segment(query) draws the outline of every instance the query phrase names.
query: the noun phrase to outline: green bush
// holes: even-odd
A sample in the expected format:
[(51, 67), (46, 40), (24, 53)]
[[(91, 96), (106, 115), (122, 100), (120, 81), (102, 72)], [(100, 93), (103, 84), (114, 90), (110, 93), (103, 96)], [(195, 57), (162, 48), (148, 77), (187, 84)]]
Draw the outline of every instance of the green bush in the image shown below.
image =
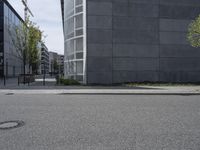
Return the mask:
[[(80, 85), (80, 84), (77, 80), (71, 79), (64, 79), (62, 76), (61, 78), (57, 80), (57, 83), (61, 82), (60, 83), (60, 84), (65, 85)], [(60, 80), (60, 81), (59, 82), (59, 80)]]

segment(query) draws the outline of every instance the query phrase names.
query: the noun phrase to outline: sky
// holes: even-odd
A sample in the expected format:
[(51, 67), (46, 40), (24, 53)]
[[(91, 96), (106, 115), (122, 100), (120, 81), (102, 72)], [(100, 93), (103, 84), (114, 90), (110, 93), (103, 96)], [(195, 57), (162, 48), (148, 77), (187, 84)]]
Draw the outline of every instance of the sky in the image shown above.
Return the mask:
[[(49, 51), (53, 51), (58, 53), (60, 54), (64, 54), (64, 44), (62, 23), (61, 12), (60, 0), (28, 0), (28, 5), (32, 12), (34, 16), (29, 19), (34, 22), (35, 22), (44, 33), (45, 37), (46, 35), (45, 42), (46, 46), (48, 47)], [(21, 0), (8, 0), (8, 1), (15, 9), (20, 15), (23, 19), (24, 17), (24, 8), (22, 3)]]

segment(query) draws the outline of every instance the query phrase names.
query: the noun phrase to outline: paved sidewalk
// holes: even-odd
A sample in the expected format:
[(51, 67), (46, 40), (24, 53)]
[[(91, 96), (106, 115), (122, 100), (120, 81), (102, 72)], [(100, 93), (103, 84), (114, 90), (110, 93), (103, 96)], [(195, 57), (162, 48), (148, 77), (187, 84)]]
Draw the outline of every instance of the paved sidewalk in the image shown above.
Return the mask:
[(13, 87), (13, 88), (18, 86), (18, 78), (7, 78), (5, 82), (5, 86), (4, 83), (4, 79), (0, 78), (0, 88), (4, 88), (7, 87), (8, 88)]
[(200, 95), (200, 86), (140, 86), (131, 88), (125, 87), (105, 87), (99, 86), (101, 87), (93, 86), (94, 87), (88, 86), (78, 86), (60, 87), (58, 86), (48, 87), (48, 89), (42, 88), (44, 87), (39, 87), (35, 86), (35, 88), (23, 89), (4, 89), (0, 90), (0, 94), (6, 94), (10, 93), (17, 94), (90, 94), (119, 95)]
[(20, 89), (40, 89), (51, 88), (51, 90), (54, 86), (55, 88), (56, 83), (56, 79), (52, 77), (47, 76), (45, 79), (45, 85), (44, 87), (43, 80), (42, 76), (40, 76), (35, 79), (35, 82), (31, 83), (28, 86), (28, 83), (25, 84), (21, 83), (18, 85), (18, 78), (7, 78), (4, 86), (4, 80), (2, 79), (0, 79), (0, 89), (11, 89), (15, 90)]
[(36, 77), (36, 82), (30, 84), (30, 86), (21, 84), (18, 86), (17, 78), (12, 78), (7, 80), (6, 82), (6, 86), (4, 86), (3, 81), (4, 80), (0, 80), (0, 94), (6, 94), (10, 93), (19, 94), (92, 94), (123, 95), (200, 95), (200, 86), (136, 86), (132, 87), (122, 86), (58, 86), (57, 87), (55, 78), (50, 77), (46, 78), (45, 87), (43, 84), (43, 79), (40, 78), (42, 77), (38, 77), (37, 79)]

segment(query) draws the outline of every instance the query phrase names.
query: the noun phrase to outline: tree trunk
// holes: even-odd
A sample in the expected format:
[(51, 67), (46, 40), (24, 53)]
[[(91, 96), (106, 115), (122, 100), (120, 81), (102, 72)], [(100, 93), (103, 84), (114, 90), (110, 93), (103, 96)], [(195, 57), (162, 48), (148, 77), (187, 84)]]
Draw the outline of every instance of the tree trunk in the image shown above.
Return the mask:
[(25, 80), (26, 68), (26, 56), (25, 51), (24, 49), (23, 59), (24, 71), (24, 83), (25, 85)]
[(24, 76), (24, 83), (25, 85), (25, 80), (26, 68), (26, 64), (24, 60), (23, 64), (24, 62), (24, 74), (23, 72)]

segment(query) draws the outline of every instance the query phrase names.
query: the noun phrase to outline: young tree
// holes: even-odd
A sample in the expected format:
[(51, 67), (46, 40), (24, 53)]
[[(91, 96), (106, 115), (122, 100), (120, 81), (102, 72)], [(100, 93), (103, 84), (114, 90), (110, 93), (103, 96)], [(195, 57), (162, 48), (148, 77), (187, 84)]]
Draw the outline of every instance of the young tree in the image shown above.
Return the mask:
[(59, 66), (59, 65), (56, 59), (55, 60), (54, 58), (53, 63), (54, 74), (58, 72)]
[(21, 23), (16, 26), (10, 26), (9, 29), (9, 34), (12, 40), (13, 44), (15, 48), (19, 59), (21, 59), (23, 63), (23, 74), (26, 74), (26, 67), (28, 59), (28, 37), (27, 39), (28, 35), (28, 29), (27, 24), (28, 26), (28, 21), (23, 22), (25, 23)]
[(189, 26), (188, 33), (187, 37), (189, 42), (190, 42), (191, 46), (196, 47), (200, 47), (200, 15), (193, 21), (192, 22)]
[(29, 31), (28, 36), (28, 55), (29, 67), (29, 71), (30, 73), (30, 69), (32, 66), (32, 71), (35, 72), (36, 72), (37, 68), (38, 68), (39, 58), (39, 49), (38, 45), (41, 40), (42, 33), (39, 28), (40, 27), (36, 27), (35, 23), (29, 22), (29, 26), (28, 27)]
[(29, 64), (29, 73), (30, 71), (30, 67), (33, 66), (37, 66), (37, 64), (39, 60), (39, 54), (38, 43), (41, 41), (42, 33), (36, 25), (36, 24), (27, 19), (26, 21), (15, 27), (10, 27), (9, 32), (12, 39), (13, 45), (15, 46), (18, 56), (23, 62), (23, 73), (25, 76), (26, 72), (26, 65)]

